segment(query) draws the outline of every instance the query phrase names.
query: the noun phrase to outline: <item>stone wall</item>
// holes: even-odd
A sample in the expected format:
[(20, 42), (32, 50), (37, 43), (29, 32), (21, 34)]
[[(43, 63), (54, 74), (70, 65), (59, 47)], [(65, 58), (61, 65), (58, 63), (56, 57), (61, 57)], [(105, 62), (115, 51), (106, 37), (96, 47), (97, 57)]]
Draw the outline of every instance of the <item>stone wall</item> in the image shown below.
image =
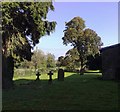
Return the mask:
[(120, 56), (119, 58), (120, 54), (120, 44), (118, 44), (104, 48), (101, 50), (102, 58), (102, 71), (103, 79), (107, 80), (111, 79), (109, 80), (113, 79), (117, 79), (120, 72), (119, 73), (120, 69)]

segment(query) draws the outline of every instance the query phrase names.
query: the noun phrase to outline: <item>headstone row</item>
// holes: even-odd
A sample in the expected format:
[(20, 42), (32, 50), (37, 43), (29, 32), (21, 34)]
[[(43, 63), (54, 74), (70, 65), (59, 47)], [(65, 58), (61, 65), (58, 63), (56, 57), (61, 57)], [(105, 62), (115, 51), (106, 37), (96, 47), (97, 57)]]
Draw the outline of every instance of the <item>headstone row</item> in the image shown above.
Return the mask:
[[(59, 69), (58, 72), (58, 80), (60, 81), (64, 81), (64, 70), (63, 69)], [(49, 80), (47, 80), (51, 83), (52, 82), (52, 78), (53, 72), (51, 70), (47, 75), (49, 76)], [(39, 80), (40, 80), (40, 75), (42, 75), (38, 72), (40, 71), (37, 71), (36, 76), (37, 76), (36, 81)]]

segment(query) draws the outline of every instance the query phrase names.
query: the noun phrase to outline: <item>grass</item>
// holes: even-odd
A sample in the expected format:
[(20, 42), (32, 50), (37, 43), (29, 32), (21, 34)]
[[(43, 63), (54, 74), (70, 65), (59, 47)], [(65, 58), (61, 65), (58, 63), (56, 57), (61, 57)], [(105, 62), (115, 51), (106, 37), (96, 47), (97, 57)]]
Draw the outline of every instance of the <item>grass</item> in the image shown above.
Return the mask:
[(57, 73), (54, 73), (53, 78), (54, 79), (52, 84), (48, 84), (48, 78), (47, 74), (41, 75), (41, 81), (36, 82), (34, 81), (36, 77), (33, 75), (17, 77), (17, 75), (14, 79), (16, 85), (15, 88), (8, 91), (3, 90), (3, 110), (114, 110), (114, 111), (118, 109), (118, 86), (117, 88), (118, 83), (113, 81), (105, 81), (97, 79), (102, 75), (99, 73), (85, 73), (85, 75), (80, 76), (79, 74), (71, 73), (65, 73), (65, 77), (64, 81), (59, 81), (55, 78), (57, 78)]

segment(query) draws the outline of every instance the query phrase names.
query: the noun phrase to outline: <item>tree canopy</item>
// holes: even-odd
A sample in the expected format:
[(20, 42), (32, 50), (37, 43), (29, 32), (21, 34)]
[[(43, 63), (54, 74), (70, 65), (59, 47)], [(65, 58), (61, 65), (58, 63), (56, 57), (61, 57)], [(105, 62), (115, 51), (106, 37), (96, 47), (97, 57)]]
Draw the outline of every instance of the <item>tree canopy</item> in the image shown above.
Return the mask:
[(66, 56), (62, 56), (58, 57), (57, 65), (60, 67), (62, 67), (67, 71), (75, 71), (79, 68), (80, 64), (79, 59), (79, 54), (76, 48), (71, 48), (73, 49), (68, 50), (65, 55)]
[(18, 56), (22, 59), (32, 60), (31, 59), (32, 54), (31, 50), (35, 45), (39, 43), (39, 39), (43, 36), (46, 35), (50, 35), (50, 33), (54, 31), (56, 24), (56, 22), (55, 21), (49, 22), (47, 19), (47, 15), (50, 10), (54, 11), (54, 7), (52, 4), (52, 2), (3, 2), (2, 5), (2, 40), (3, 52), (5, 55), (9, 55), (11, 54), (15, 56), (13, 57), (18, 57)]
[(49, 53), (46, 55), (46, 60), (47, 68), (52, 68), (56, 67), (56, 65), (55, 56), (53, 54)]
[(89, 28), (86, 28), (85, 23), (85, 22), (82, 18), (78, 17), (74, 17), (73, 19), (66, 23), (65, 22), (66, 28), (64, 31), (64, 37), (62, 38), (63, 40), (63, 44), (67, 45), (70, 44), (76, 49), (77, 49), (77, 50), (79, 54), (79, 60), (81, 63), (81, 69), (84, 68), (85, 62), (86, 64), (87, 56), (90, 55), (94, 55), (100, 52), (99, 51), (99, 50), (102, 44), (101, 39), (95, 31)]
[[(13, 82), (12, 80), (14, 72), (14, 64), (15, 60), (21, 61), (25, 59), (30, 61), (33, 53), (32, 54), (32, 49), (33, 49), (35, 45), (39, 43), (39, 39), (43, 36), (48, 35), (55, 30), (56, 22), (54, 21), (48, 21), (47, 19), (47, 15), (50, 10), (53, 11), (54, 11), (54, 6), (52, 5), (52, 1), (50, 2), (2, 2), (2, 45), (2, 57), (3, 62), (2, 71), (2, 83), (3, 88), (8, 88), (9, 85), (13, 86)], [(9, 64), (7, 63), (11, 63), (11, 65)]]

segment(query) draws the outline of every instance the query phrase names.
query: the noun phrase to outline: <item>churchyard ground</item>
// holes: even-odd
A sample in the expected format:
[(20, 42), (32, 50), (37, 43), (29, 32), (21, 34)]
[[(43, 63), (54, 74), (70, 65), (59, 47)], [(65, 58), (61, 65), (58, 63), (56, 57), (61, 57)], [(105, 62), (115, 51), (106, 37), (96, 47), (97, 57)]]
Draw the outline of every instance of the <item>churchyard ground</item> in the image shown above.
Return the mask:
[(14, 89), (8, 90), (4, 90), (3, 93), (3, 110), (114, 110), (114, 111), (118, 109), (118, 82), (113, 81), (109, 81), (101, 80), (98, 78), (101, 77), (101, 73), (85, 73), (84, 75), (80, 75), (76, 73), (65, 72), (65, 77), (64, 81), (58, 81), (57, 78), (57, 73), (54, 73), (53, 78), (52, 84), (48, 84), (48, 75), (43, 73), (40, 77), (41, 81), (35, 81), (36, 77), (34, 73), (35, 72), (26, 72), (26, 73), (19, 76), (15, 75), (18, 74), (15, 71), (15, 74), (14, 81), (15, 85)]

